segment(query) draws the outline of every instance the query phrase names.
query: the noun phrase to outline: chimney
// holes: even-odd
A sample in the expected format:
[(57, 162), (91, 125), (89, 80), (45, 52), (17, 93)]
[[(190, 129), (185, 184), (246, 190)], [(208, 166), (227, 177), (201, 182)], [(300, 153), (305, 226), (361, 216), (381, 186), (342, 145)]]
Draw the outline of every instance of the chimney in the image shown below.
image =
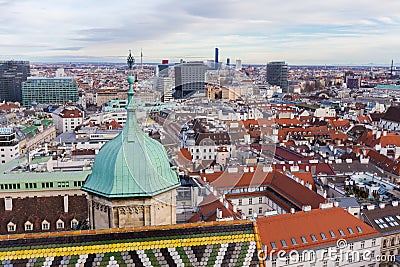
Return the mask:
[(385, 207), (385, 203), (379, 203), (379, 208), (384, 209)]
[(375, 205), (371, 204), (369, 205), (367, 205), (367, 210), (374, 210), (375, 209)]
[(307, 212), (311, 211), (311, 206), (309, 205), (304, 205), (306, 206), (302, 206), (302, 210), (305, 212)]
[(295, 209), (293, 208), (291, 208), (290, 211), (291, 214), (294, 214), (295, 213)]
[(254, 167), (250, 167), (250, 172), (253, 173), (254, 171)]
[(323, 210), (329, 209), (333, 207), (333, 203), (331, 202), (329, 203), (321, 203), (319, 204), (319, 208)]
[(68, 195), (64, 195), (64, 212), (67, 213), (68, 213), (68, 207), (69, 209), (68, 204)]
[(393, 207), (397, 207), (398, 205), (398, 201), (392, 201), (392, 205)]
[(12, 199), (11, 197), (7, 197), (4, 199), (5, 203), (5, 211), (12, 211)]
[(334, 202), (334, 207), (339, 207), (339, 202), (337, 201)]

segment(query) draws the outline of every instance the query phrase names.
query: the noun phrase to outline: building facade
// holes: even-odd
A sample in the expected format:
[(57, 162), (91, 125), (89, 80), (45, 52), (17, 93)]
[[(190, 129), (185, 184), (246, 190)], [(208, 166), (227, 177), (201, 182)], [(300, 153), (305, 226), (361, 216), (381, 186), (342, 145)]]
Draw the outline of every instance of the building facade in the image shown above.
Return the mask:
[(8, 128), (0, 128), (0, 164), (5, 164), (19, 156), (19, 143), (16, 139), (16, 135), (14, 131), (12, 129)]
[(52, 115), (56, 129), (57, 132), (60, 133), (70, 132), (75, 130), (75, 128), (83, 123), (84, 115), (84, 113), (79, 109), (75, 107), (71, 106), (66, 106), (68, 107), (60, 107), (52, 113)]
[(279, 61), (277, 62), (269, 62), (267, 65), (267, 82), (272, 85), (279, 86), (281, 87), (282, 91), (282, 92), (287, 93), (289, 89), (288, 80), (288, 65), (284, 62)]
[(74, 82), (72, 78), (47, 78), (41, 77), (39, 78), (30, 78), (22, 84), (22, 103), (24, 107), (30, 107), (32, 103), (41, 104), (60, 104), (73, 103), (77, 102), (79, 98), (78, 93), (78, 84)]
[(187, 63), (180, 64), (174, 67), (175, 71), (175, 98), (184, 98), (191, 95), (192, 93), (199, 92), (205, 92), (205, 83), (207, 67), (203, 62), (189, 62)]
[(28, 61), (7, 61), (1, 62), (0, 60), (0, 101), (4, 101), (21, 102), (22, 98), (21, 84), (26, 80), (30, 73), (30, 66)]

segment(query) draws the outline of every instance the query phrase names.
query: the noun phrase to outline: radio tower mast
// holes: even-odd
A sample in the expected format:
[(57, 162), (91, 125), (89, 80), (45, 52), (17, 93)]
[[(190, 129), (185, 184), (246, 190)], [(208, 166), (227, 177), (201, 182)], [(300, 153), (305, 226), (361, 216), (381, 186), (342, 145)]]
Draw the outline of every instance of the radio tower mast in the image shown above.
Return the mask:
[(143, 56), (142, 47), (141, 50), (141, 69), (143, 69)]

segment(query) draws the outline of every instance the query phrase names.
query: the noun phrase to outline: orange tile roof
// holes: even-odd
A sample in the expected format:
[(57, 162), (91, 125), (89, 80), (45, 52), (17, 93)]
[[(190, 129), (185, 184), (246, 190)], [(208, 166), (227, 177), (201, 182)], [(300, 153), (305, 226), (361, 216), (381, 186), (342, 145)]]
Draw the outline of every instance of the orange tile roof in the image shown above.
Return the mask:
[(254, 172), (240, 173), (219, 172), (211, 174), (201, 174), (202, 178), (206, 177), (207, 182), (209, 182), (211, 186), (217, 189), (231, 190), (237, 188), (243, 188), (267, 186), (271, 192), (274, 192), (293, 205), (300, 209), (305, 205), (310, 205), (314, 208), (318, 208), (320, 203), (326, 202), (326, 199), (319, 195), (317, 193), (298, 183), (284, 174), (278, 171), (267, 172), (263, 172), (262, 167), (257, 167)]
[(192, 160), (192, 156), (190, 152), (187, 148), (180, 148), (180, 152), (181, 152), (184, 158), (190, 161)]
[[(306, 212), (301, 211), (293, 214), (283, 214), (274, 216), (259, 218), (257, 220), (261, 241), (266, 247), (268, 251), (276, 250), (277, 251), (282, 250), (289, 251), (294, 249), (299, 251), (312, 248), (329, 245), (335, 245), (338, 239), (342, 238), (348, 241), (357, 239), (378, 237), (379, 232), (341, 208), (333, 208), (327, 209), (317, 209)], [(307, 243), (303, 243), (301, 238), (303, 235), (306, 239)], [(285, 248), (280, 241), (285, 240), (287, 246)], [(343, 231), (345, 236), (340, 235), (339, 229)], [(311, 235), (315, 235), (316, 241), (312, 240)], [(295, 246), (292, 242), (293, 237), (297, 243)], [(275, 242), (276, 248), (272, 247), (271, 242)], [(334, 233), (335, 237), (331, 237), (330, 230)], [(352, 228), (353, 234), (351, 234), (348, 228)], [(325, 234), (325, 239), (322, 238), (321, 233)], [(357, 231), (359, 226), (362, 232)]]
[(241, 218), (241, 213), (233, 211), (233, 206), (231, 202), (226, 199), (223, 199), (222, 202), (212, 193), (205, 197), (199, 205), (200, 210), (187, 221), (191, 223), (195, 222), (204, 221), (210, 222), (211, 221), (216, 221), (217, 217), (217, 209), (222, 210), (222, 218), (230, 218), (237, 219)]
[(281, 119), (275, 119), (275, 123), (279, 125), (286, 126), (301, 126), (305, 123), (296, 118), (292, 119), (284, 118)]
[(304, 181), (305, 184), (309, 183), (310, 184), (311, 184), (313, 189), (315, 190), (315, 184), (313, 179), (312, 176), (311, 172), (291, 172), (291, 174), (295, 176)]
[(400, 135), (398, 135), (393, 133), (389, 133), (385, 136), (381, 136), (379, 142), (383, 148), (384, 147), (391, 145), (396, 146), (400, 146)]

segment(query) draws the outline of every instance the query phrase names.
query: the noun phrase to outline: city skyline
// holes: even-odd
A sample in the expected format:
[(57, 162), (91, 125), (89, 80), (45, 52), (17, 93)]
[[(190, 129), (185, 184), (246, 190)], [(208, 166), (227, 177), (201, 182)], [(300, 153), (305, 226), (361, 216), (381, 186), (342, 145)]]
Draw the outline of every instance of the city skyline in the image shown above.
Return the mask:
[(160, 62), (164, 57), (174, 63), (180, 60), (213, 59), (214, 47), (219, 47), (220, 61), (225, 62), (228, 56), (233, 63), (239, 57), (243, 63), (264, 64), (270, 61), (285, 60), (289, 65), (304, 64), (375, 64), (390, 64), (393, 58), (396, 65), (396, 46), (399, 40), (400, 3), (392, 0), (386, 0), (366, 5), (364, 1), (303, 1), (300, 6), (296, 1), (279, 2), (274, 0), (264, 1), (202, 1), (201, 5), (192, 2), (170, 1), (150, 1), (137, 3), (129, 1), (108, 2), (104, 1), (70, 1), (66, 2), (48, 1), (16, 1), (0, 0), (0, 37), (3, 41), (0, 45), (0, 59), (29, 60), (35, 62), (125, 62), (127, 49), (132, 49), (138, 63), (143, 48), (143, 62)]

